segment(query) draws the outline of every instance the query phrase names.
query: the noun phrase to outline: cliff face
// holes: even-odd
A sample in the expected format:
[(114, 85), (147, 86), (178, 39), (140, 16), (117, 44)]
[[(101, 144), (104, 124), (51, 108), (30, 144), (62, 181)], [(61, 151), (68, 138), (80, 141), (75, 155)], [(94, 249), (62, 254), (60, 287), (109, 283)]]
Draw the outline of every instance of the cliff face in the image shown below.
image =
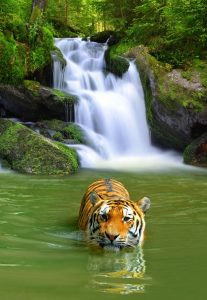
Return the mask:
[(199, 72), (192, 73), (190, 80), (183, 77), (181, 70), (172, 70), (170, 65), (166, 64), (162, 64), (149, 54), (146, 48), (142, 46), (138, 46), (127, 53), (127, 57), (135, 58), (136, 60), (143, 86), (145, 97), (148, 122), (150, 127), (152, 139), (154, 143), (160, 146), (179, 150), (183, 151), (187, 145), (207, 131), (207, 89), (202, 85)]

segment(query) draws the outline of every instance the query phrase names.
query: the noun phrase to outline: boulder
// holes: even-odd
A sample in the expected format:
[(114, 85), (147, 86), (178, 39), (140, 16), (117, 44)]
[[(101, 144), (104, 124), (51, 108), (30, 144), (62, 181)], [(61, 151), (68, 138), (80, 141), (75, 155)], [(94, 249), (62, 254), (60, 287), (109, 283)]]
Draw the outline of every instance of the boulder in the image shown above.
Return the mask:
[(90, 37), (90, 41), (100, 43), (106, 43), (106, 41), (109, 46), (116, 44), (120, 41), (121, 37), (121, 34), (118, 32), (113, 31), (109, 30), (105, 30), (107, 31), (98, 32), (93, 35)]
[(58, 90), (49, 88), (50, 87), (41, 86), (39, 82), (27, 80), (25, 80), (24, 85), (17, 87), (12, 86), (8, 85), (0, 85), (0, 105), (1, 109), (6, 113), (6, 116), (12, 116), (20, 119), (24, 121), (38, 121), (44, 119), (53, 119), (55, 118), (66, 121), (67, 116), (72, 114), (68, 113), (68, 109), (71, 110), (73, 116), (73, 107), (77, 100), (75, 96), (64, 93)]
[(167, 64), (162, 64), (149, 54), (147, 48), (143, 46), (139, 46), (129, 51), (125, 56), (136, 59), (145, 96), (146, 107), (148, 123), (150, 127), (152, 140), (155, 144), (167, 148), (172, 148), (181, 151), (197, 137), (207, 131), (207, 106), (206, 97), (207, 93), (206, 88), (203, 87), (199, 81), (199, 76), (196, 77), (196, 82), (187, 80), (183, 78), (179, 70), (172, 70), (171, 66)]
[(124, 57), (120, 56), (117, 55), (112, 53), (111, 48), (110, 48), (106, 50), (105, 55), (105, 65), (106, 71), (110, 72), (119, 77), (122, 77), (125, 72), (127, 72), (130, 65), (128, 60)]
[(0, 157), (8, 161), (12, 169), (24, 173), (34, 174), (55, 175), (67, 174), (68, 175), (78, 170), (78, 159), (75, 150), (68, 147), (58, 142), (53, 142), (19, 123), (16, 123), (7, 119), (0, 119)]
[(200, 167), (207, 167), (207, 132), (206, 132), (198, 138), (193, 141), (190, 145), (188, 145), (184, 151), (183, 155), (184, 161), (187, 165), (188, 164)]

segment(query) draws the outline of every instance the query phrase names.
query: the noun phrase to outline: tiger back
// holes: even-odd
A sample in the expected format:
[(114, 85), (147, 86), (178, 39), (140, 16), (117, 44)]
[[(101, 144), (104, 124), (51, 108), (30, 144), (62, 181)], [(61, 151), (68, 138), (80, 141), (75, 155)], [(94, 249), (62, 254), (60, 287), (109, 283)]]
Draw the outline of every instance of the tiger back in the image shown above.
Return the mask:
[(137, 203), (130, 200), (129, 194), (123, 184), (113, 179), (100, 179), (90, 184), (83, 197), (79, 213), (79, 218), (78, 220), (79, 228), (85, 231), (88, 241), (92, 244), (107, 249), (114, 249), (118, 250), (125, 247), (133, 247), (142, 243), (144, 235), (145, 223), (144, 216), (146, 211), (150, 206), (150, 200), (146, 197), (143, 198)]

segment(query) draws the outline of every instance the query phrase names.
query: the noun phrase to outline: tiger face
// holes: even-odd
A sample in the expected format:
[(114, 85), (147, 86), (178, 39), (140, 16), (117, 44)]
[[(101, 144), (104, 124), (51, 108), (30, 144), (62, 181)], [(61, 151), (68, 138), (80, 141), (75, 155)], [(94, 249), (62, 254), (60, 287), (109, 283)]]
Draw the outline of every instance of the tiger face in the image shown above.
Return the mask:
[(134, 247), (138, 245), (142, 244), (144, 236), (145, 224), (144, 215), (146, 211), (150, 206), (150, 202), (149, 198), (145, 197), (136, 203), (130, 200), (102, 199), (96, 192), (92, 192), (89, 197), (93, 208), (91, 214), (89, 218), (87, 229), (88, 238), (91, 244), (99, 246), (105, 249), (114, 250), (119, 250), (126, 247)]
[(128, 192), (122, 183), (114, 179), (99, 179), (88, 186), (81, 203), (78, 222), (79, 224), (79, 228), (85, 231), (88, 242), (93, 245), (106, 249), (115, 250), (119, 250), (123, 248), (132, 247), (142, 244), (144, 238), (145, 222), (144, 216), (150, 205), (150, 200), (146, 197), (142, 198), (140, 201), (136, 202), (131, 201)]

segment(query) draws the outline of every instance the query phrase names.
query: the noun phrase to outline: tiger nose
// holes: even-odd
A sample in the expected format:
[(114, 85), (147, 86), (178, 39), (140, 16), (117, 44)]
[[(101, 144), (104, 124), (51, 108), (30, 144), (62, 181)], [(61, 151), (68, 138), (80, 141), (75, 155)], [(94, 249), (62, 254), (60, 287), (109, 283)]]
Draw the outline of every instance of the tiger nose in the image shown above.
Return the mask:
[(108, 234), (106, 231), (105, 234), (110, 241), (114, 241), (119, 235), (120, 234), (116, 235)]

